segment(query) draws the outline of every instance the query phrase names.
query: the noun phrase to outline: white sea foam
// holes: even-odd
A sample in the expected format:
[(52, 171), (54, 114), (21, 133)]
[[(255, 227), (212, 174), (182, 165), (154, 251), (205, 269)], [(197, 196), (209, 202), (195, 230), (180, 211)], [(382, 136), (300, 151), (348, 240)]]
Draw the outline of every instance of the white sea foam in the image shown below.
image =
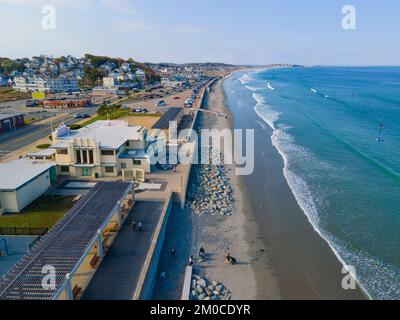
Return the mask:
[(273, 87), (272, 86), (269, 81), (267, 84), (267, 88), (273, 91), (274, 90), (276, 89)]
[(261, 90), (261, 88), (258, 88), (246, 85), (246, 88), (251, 91), (255, 91), (253, 92)]
[[(252, 94), (258, 103), (254, 108), (255, 112), (273, 129), (273, 133), (271, 137), (272, 144), (277, 150), (281, 156), (284, 162), (284, 166), (283, 173), (294, 196), (299, 206), (302, 210), (313, 228), (328, 244), (342, 265), (350, 270), (349, 266), (346, 262), (346, 255), (350, 255), (351, 251), (343, 249), (343, 246), (338, 243), (331, 235), (325, 232), (320, 226), (320, 215), (318, 210), (317, 203), (305, 180), (298, 175), (291, 169), (290, 162), (288, 155), (298, 155), (307, 162), (311, 163), (315, 163), (315, 159), (312, 159), (312, 155), (305, 149), (295, 144), (293, 137), (289, 134), (283, 126), (276, 128), (275, 123), (278, 119), (280, 114), (266, 105), (265, 98), (260, 95)], [(363, 291), (371, 298), (367, 290), (361, 283), (356, 275), (352, 275), (358, 282)]]
[(252, 83), (253, 78), (248, 74), (247, 74), (243, 75), (243, 76), (239, 78), (239, 81), (244, 85), (246, 85), (250, 83), (251, 81)]
[(279, 119), (280, 113), (273, 110), (272, 109), (271, 107), (266, 104), (266, 100), (265, 99), (262, 95), (253, 93), (253, 97), (257, 103), (254, 108), (255, 112), (273, 129), (275, 129), (275, 122)]

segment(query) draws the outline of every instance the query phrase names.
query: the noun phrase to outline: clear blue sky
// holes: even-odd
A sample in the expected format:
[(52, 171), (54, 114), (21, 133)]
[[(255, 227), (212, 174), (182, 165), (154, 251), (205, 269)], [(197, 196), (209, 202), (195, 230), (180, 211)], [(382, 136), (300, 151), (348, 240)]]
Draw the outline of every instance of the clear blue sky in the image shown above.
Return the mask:
[[(396, 0), (328, 0), (111, 0), (0, 0), (0, 21), (1, 39), (0, 56), (23, 57), (41, 54), (65, 55), (70, 54), (77, 56), (87, 53), (133, 58), (140, 61), (161, 62), (198, 62), (215, 61), (239, 64), (294, 63), (312, 65), (318, 64), (365, 65), (399, 65), (400, 51), (400, 1)], [(357, 10), (357, 30), (346, 31), (341, 28), (342, 6), (351, 3)], [(41, 25), (41, 7), (45, 4), (53, 4), (56, 9), (56, 30), (42, 30)]]

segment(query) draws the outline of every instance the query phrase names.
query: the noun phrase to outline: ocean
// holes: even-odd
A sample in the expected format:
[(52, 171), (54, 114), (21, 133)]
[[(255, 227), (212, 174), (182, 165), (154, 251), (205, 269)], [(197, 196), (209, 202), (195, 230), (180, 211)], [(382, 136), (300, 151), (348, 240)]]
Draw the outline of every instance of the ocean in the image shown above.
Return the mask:
[[(367, 295), (374, 299), (400, 299), (400, 68), (388, 67), (314, 67), (310, 68), (286, 68), (237, 73), (230, 77), (224, 84), (228, 105), (235, 104), (248, 117), (253, 119), (252, 123), (257, 130), (265, 130), (267, 125), (272, 128), (272, 143), (284, 160), (283, 173), (297, 202), (315, 231), (326, 241), (342, 264), (353, 268), (359, 284)], [(261, 147), (256, 145), (256, 157), (260, 156), (257, 150)], [(269, 173), (265, 172), (266, 180)]]

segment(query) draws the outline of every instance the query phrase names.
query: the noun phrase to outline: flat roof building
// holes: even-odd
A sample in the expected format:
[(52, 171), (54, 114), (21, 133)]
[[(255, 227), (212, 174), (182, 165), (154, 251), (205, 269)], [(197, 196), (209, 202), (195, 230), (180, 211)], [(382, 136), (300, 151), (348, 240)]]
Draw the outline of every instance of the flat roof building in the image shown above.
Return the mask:
[(0, 163), (0, 214), (6, 212), (15, 213), (19, 212), (39, 197), (50, 188), (51, 182), (56, 180), (56, 172), (53, 163), (44, 161), (37, 161), (24, 159), (17, 160), (5, 163)]
[(140, 169), (147, 173), (150, 173), (150, 159), (142, 155), (147, 149), (148, 145), (147, 138), (147, 128), (136, 126), (129, 126), (127, 122), (117, 120), (107, 121), (98, 121), (88, 126), (78, 130), (70, 130), (65, 126), (58, 127), (53, 134), (54, 145), (51, 146), (56, 150), (56, 162), (58, 166), (58, 171), (60, 175), (68, 175), (76, 177), (82, 176), (93, 177), (103, 177), (107, 176), (114, 177), (118, 176), (124, 169)]

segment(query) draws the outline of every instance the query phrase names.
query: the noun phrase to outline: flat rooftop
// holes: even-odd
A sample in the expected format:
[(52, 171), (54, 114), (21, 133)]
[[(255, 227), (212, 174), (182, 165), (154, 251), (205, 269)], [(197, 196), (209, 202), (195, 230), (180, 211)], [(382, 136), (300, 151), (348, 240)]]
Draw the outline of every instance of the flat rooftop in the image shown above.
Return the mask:
[[(38, 242), (34, 246), (30, 252), (26, 254), (0, 282), (0, 300), (48, 300), (56, 298), (57, 293), (64, 283), (66, 275), (72, 272), (81, 260), (89, 246), (97, 236), (97, 231), (103, 228), (109, 217), (113, 213), (118, 201), (122, 200), (131, 189), (131, 183), (115, 182), (99, 182), (90, 192), (83, 196), (79, 202)], [(46, 265), (54, 266), (56, 270), (56, 290), (45, 290), (42, 286), (42, 268)]]
[(51, 168), (55, 165), (50, 162), (34, 160), (22, 159), (17, 160), (5, 163), (0, 163), (0, 190), (16, 190)]
[[(100, 266), (93, 277), (88, 287), (85, 291), (82, 297), (83, 300), (132, 300), (138, 283), (139, 278), (151, 244), (154, 233), (161, 216), (165, 202), (162, 200), (147, 200), (145, 201), (136, 201), (124, 224)], [(132, 221), (143, 222), (143, 232), (133, 232), (131, 225)]]
[(68, 140), (77, 139), (91, 139), (99, 143), (102, 148), (111, 149), (117, 149), (126, 143), (126, 141), (131, 140), (135, 141), (141, 139), (140, 131), (144, 128), (140, 126), (128, 126), (127, 122), (115, 120), (117, 121), (109, 120), (111, 121), (98, 121), (92, 124), (78, 130), (72, 130), (68, 133), (62, 136), (56, 138), (61, 141), (53, 145), (52, 148), (66, 148)]
[(39, 150), (39, 151), (28, 154), (27, 156), (43, 157), (47, 157), (55, 155), (56, 151), (55, 149), (49, 148), (47, 149)]
[(168, 109), (164, 115), (153, 125), (152, 129), (159, 129), (164, 130), (169, 128), (170, 121), (171, 122), (176, 121), (179, 116), (183, 111), (183, 108), (179, 107), (173, 107)]

